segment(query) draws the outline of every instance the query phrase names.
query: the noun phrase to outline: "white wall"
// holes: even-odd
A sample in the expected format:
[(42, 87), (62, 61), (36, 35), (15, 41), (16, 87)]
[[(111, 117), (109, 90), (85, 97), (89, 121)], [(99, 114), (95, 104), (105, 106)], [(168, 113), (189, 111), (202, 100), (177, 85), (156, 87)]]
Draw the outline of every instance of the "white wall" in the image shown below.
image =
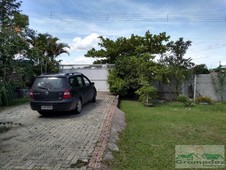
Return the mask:
[(197, 76), (196, 89), (196, 93), (197, 91), (196, 97), (201, 96), (207, 96), (211, 98), (212, 100), (217, 101), (225, 100), (226, 98), (226, 86), (224, 86), (224, 90), (223, 91), (219, 89), (219, 85), (217, 77), (217, 75), (213, 73), (209, 74), (200, 74), (195, 76)]
[(62, 67), (61, 69), (60, 67), (60, 72), (65, 73), (79, 72), (83, 74), (87, 77), (93, 82), (95, 83), (95, 88), (96, 86), (97, 91), (109, 91), (109, 86), (107, 82), (108, 76), (108, 68), (106, 67), (99, 67), (83, 68), (79, 67), (81, 68), (66, 67)]

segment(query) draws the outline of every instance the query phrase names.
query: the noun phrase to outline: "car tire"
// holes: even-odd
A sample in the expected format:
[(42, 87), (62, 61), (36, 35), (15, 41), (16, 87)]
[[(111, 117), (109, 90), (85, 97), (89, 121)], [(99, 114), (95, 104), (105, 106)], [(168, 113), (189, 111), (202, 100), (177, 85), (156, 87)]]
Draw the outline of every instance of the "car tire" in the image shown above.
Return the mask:
[(95, 103), (96, 101), (96, 93), (95, 93), (91, 101), (91, 102)]
[(78, 114), (81, 113), (82, 107), (82, 102), (80, 98), (77, 103), (75, 108), (75, 112)]

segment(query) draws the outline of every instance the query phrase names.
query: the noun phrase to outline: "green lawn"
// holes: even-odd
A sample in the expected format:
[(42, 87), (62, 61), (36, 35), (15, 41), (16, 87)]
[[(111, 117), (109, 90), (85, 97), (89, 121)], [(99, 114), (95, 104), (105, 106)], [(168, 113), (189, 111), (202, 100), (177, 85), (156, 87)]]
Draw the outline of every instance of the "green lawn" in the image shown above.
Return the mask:
[(142, 170), (157, 169), (161, 170), (168, 169), (175, 169), (175, 145), (226, 145), (226, 104), (202, 105), (198, 105), (188, 108), (179, 103), (168, 103), (149, 108), (145, 107), (140, 103), (135, 101), (121, 101), (120, 107), (125, 113), (127, 126), (121, 134), (120, 139), (118, 143), (120, 152), (114, 153), (115, 160), (109, 164), (114, 169), (144, 169)]

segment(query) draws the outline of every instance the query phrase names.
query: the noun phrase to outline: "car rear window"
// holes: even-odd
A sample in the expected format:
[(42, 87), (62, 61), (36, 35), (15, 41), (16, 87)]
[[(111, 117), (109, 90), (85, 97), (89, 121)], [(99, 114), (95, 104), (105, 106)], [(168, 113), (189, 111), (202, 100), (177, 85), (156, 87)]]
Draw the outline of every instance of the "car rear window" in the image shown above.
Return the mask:
[(63, 88), (64, 84), (63, 85), (63, 81), (64, 83), (63, 78), (55, 77), (43, 77), (39, 78), (36, 78), (36, 79), (32, 87), (34, 88), (47, 89), (59, 89)]

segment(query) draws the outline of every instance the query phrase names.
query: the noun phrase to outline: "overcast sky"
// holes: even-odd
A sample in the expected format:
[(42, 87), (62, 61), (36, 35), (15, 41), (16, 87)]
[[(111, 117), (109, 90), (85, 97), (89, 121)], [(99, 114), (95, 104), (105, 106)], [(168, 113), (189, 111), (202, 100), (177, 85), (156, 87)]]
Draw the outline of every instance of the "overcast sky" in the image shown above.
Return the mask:
[(192, 44), (185, 57), (191, 57), (196, 64), (205, 64), (210, 68), (218, 67), (219, 63), (226, 64), (226, 0), (138, 0), (22, 0), (22, 4), (21, 9), (23, 13), (29, 16), (30, 22), (30, 27), (36, 30), (40, 33), (48, 33), (59, 38), (61, 41), (70, 45), (70, 56), (66, 55), (61, 55), (58, 59), (62, 59), (64, 64), (77, 64), (92, 63), (94, 59), (83, 57), (87, 50), (93, 47), (97, 47), (98, 41), (98, 36), (103, 36), (114, 40), (119, 37), (127, 37), (133, 34), (143, 36), (148, 29), (152, 34), (158, 34), (165, 31), (171, 38), (171, 40), (176, 40), (181, 37), (184, 37), (184, 40), (191, 40)]

